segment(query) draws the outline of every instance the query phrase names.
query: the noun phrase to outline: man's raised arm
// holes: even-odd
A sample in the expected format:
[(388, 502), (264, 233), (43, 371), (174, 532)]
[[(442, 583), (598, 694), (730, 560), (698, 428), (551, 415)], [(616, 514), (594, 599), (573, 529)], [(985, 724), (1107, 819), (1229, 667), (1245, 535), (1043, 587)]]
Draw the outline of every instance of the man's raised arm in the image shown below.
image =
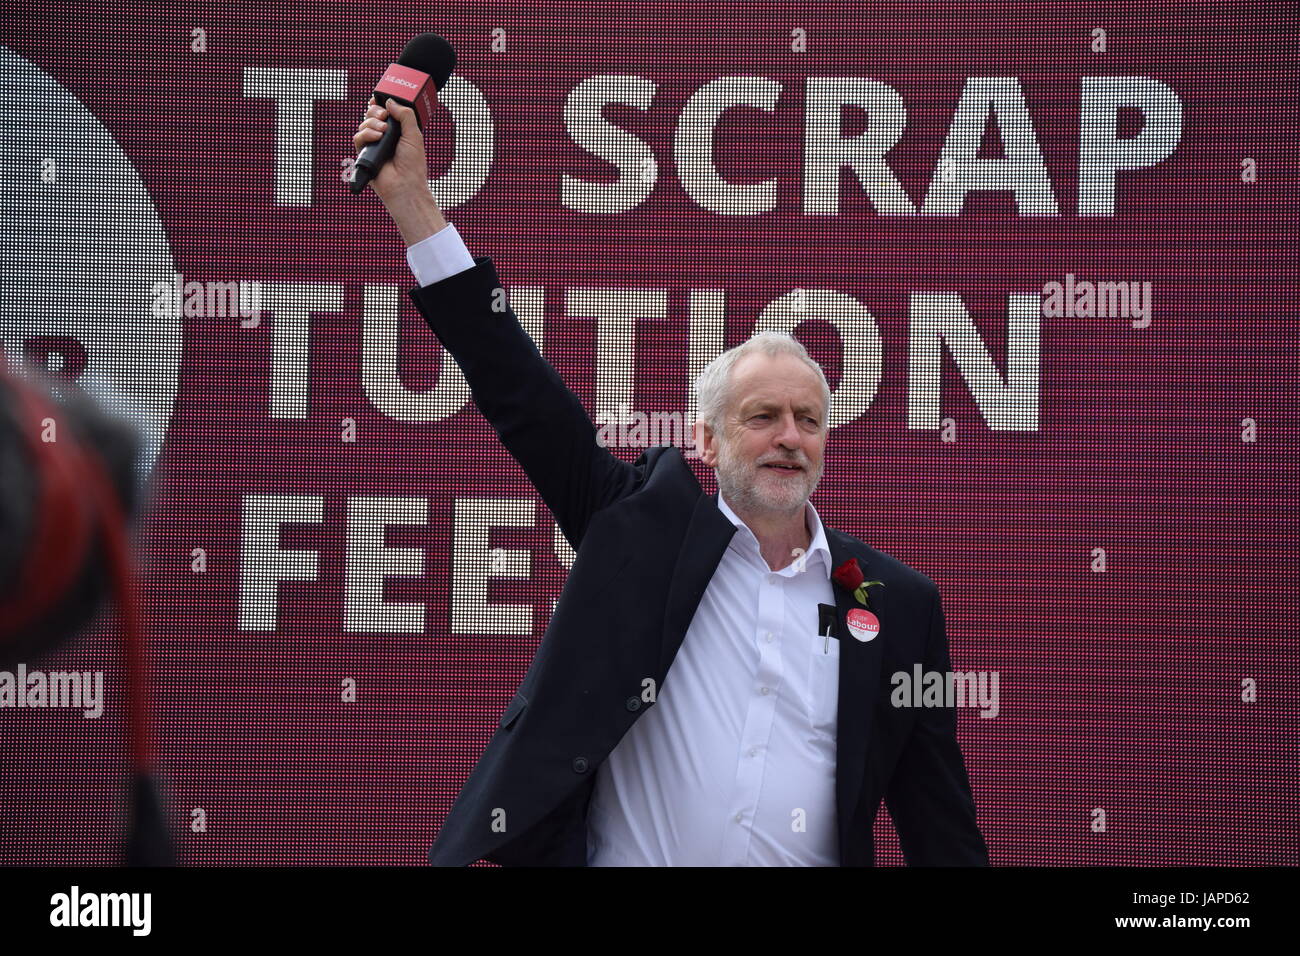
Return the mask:
[(490, 257), (472, 258), (443, 215), (428, 187), (426, 157), (422, 136), (412, 110), (391, 100), (389, 110), (372, 101), (353, 141), (358, 151), (382, 135), (389, 115), (401, 125), (402, 134), (392, 159), (383, 166), (371, 183), (408, 245), (408, 261), (421, 286), (410, 294), (431, 328), (462, 370), (478, 408), (495, 429), (509, 452), (520, 463), (572, 546), (577, 549), (592, 514), (629, 493), (642, 477), (644, 469), (616, 458), (597, 443), (595, 429), (581, 404), (538, 350), (509, 307)]

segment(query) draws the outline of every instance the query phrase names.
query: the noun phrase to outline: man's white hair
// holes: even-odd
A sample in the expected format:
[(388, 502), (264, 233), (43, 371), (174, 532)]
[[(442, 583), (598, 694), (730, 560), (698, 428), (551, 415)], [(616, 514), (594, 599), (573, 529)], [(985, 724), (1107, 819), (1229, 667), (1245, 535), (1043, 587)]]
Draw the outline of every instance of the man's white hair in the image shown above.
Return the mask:
[(735, 365), (747, 355), (761, 353), (771, 357), (786, 355), (798, 358), (816, 373), (821, 387), (824, 411), (822, 425), (824, 429), (828, 426), (830, 407), (830, 390), (822, 369), (811, 357), (803, 345), (790, 334), (774, 330), (767, 330), (754, 335), (746, 341), (724, 352), (707, 365), (697, 378), (694, 385), (698, 403), (697, 417), (709, 426), (715, 435), (721, 436), (723, 417), (732, 399), (731, 375)]

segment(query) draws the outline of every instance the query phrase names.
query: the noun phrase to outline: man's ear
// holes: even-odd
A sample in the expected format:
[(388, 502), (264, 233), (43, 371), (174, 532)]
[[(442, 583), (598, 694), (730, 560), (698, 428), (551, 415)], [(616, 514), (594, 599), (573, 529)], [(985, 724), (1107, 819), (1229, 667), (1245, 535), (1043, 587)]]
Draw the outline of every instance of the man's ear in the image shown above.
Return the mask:
[(696, 452), (700, 460), (707, 466), (711, 468), (716, 467), (717, 453), (717, 442), (711, 428), (704, 422), (697, 419), (693, 424), (693, 438)]

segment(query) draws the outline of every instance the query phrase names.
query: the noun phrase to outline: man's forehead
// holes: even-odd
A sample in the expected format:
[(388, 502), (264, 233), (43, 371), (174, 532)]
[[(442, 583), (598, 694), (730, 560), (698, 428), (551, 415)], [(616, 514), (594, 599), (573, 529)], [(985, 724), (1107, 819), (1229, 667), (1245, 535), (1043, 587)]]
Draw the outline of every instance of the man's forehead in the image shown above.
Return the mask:
[(767, 356), (761, 353), (744, 357), (734, 368), (734, 397), (739, 404), (753, 404), (777, 401), (783, 403), (793, 394), (797, 404), (806, 404), (810, 407), (820, 407), (822, 398), (819, 380), (813, 370), (794, 356)]

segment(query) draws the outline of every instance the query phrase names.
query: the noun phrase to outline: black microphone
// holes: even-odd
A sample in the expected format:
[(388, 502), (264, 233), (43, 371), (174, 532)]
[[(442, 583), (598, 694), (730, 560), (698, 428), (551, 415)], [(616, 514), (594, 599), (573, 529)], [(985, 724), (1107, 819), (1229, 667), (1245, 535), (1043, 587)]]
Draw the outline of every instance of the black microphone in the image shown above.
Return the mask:
[[(381, 107), (391, 98), (414, 108), (419, 126), (423, 130), (431, 113), (431, 98), (442, 89), (455, 68), (455, 53), (448, 41), (438, 35), (430, 33), (417, 36), (406, 45), (397, 63), (391, 64), (375, 88), (374, 98)], [(390, 114), (386, 129), (380, 139), (365, 146), (357, 156), (350, 188), (351, 194), (359, 194), (378, 173), (380, 167), (392, 157), (401, 135), (400, 125)]]

